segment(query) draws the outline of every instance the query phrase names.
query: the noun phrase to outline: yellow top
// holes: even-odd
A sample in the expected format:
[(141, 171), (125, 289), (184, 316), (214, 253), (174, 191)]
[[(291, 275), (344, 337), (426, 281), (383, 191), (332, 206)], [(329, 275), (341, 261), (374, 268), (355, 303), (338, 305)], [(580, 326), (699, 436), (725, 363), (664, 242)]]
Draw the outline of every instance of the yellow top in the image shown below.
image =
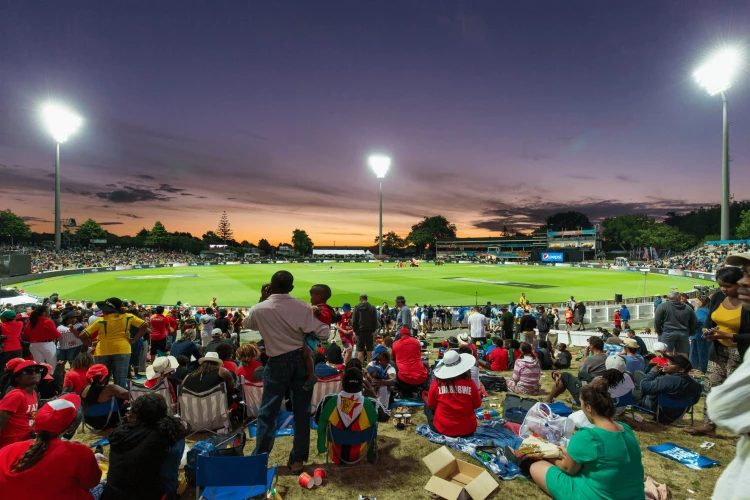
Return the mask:
[(114, 314), (107, 314), (93, 322), (84, 330), (96, 345), (94, 356), (102, 356), (131, 353), (130, 332), (130, 327), (140, 328), (145, 322), (136, 316), (131, 314)]
[[(735, 309), (726, 309), (723, 304), (720, 304), (718, 308), (710, 315), (712, 319), (722, 332), (730, 334), (735, 334), (739, 333), (741, 318), (742, 307), (738, 307)], [(726, 339), (720, 339), (719, 342), (728, 347), (735, 347), (738, 345), (734, 341)]]

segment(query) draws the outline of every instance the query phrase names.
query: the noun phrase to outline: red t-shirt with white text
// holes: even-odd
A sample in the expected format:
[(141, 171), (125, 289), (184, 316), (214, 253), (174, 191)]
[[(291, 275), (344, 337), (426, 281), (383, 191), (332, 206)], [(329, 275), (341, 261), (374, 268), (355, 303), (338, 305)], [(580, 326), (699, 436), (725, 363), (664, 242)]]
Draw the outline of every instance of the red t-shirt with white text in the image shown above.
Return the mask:
[(426, 405), (435, 409), (433, 424), (436, 430), (442, 434), (453, 437), (464, 436), (474, 433), (477, 427), (477, 419), (474, 410), (481, 406), (481, 395), (475, 383), (470, 379), (464, 379), (456, 380), (454, 384), (444, 383), (435, 378), (430, 388)]
[(0, 411), (10, 412), (11, 415), (8, 421), (0, 431), (0, 448), (13, 443), (27, 439), (33, 430), (33, 424), (38, 405), (37, 395), (34, 391), (30, 394), (23, 390), (15, 388), (0, 400)]
[(166, 339), (168, 330), (169, 322), (167, 318), (162, 315), (157, 315), (151, 316), (151, 320), (150, 322), (152, 330), (151, 337), (153, 341), (157, 341), (161, 340)]
[(427, 379), (428, 373), (426, 368), (421, 359), (421, 344), (417, 339), (406, 334), (393, 344), (392, 349), (393, 358), (397, 366), (397, 378), (406, 384), (415, 385), (423, 384)]

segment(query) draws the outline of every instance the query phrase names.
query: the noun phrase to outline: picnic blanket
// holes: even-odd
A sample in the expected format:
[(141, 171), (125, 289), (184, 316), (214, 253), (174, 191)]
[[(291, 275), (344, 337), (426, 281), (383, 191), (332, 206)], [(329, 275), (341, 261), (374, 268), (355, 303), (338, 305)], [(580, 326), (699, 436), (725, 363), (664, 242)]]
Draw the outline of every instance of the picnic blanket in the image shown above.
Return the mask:
[(662, 456), (678, 462), (693, 470), (698, 470), (711, 467), (719, 464), (719, 462), (708, 458), (686, 448), (670, 443), (666, 443), (658, 446), (648, 446), (647, 449)]
[(394, 400), (390, 407), (391, 409), (399, 406), (416, 407), (420, 407), (424, 406), (424, 401), (420, 399), (421, 400), (409, 399), (394, 399)]
[(504, 450), (505, 446), (509, 446), (516, 451), (520, 447), (522, 440), (511, 431), (504, 427), (502, 419), (480, 422), (475, 433), (470, 438), (453, 438), (434, 432), (425, 424), (419, 425), (416, 429), (416, 433), (423, 436), (433, 443), (441, 444), (468, 454), (480, 462), (495, 475), (504, 480), (512, 480), (522, 476), (521, 471), (514, 463), (496, 455), (488, 455), (490, 460), (484, 461), (476, 450), (477, 446), (493, 446)]

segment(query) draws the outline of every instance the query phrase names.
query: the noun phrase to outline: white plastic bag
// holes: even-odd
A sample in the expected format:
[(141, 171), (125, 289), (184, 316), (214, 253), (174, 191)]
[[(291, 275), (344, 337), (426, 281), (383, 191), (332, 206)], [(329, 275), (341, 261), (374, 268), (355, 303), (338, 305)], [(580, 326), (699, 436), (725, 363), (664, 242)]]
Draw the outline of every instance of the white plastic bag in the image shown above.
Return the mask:
[(528, 411), (519, 431), (519, 436), (524, 439), (534, 435), (551, 443), (557, 445), (565, 445), (571, 436), (575, 426), (565, 417), (560, 416), (551, 411), (548, 405), (544, 403), (537, 403)]

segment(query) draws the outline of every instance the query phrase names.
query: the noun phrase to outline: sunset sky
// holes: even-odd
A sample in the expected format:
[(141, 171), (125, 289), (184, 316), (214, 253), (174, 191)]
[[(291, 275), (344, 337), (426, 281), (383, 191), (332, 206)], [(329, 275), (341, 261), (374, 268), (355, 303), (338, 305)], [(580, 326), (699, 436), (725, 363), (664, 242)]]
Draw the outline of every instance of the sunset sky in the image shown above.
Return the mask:
[[(394, 163), (384, 183), (384, 232), (393, 230), (404, 236), (421, 217), (442, 214), (457, 225), (459, 236), (497, 235), (502, 228), (529, 229), (557, 210), (580, 210), (594, 219), (636, 211), (656, 216), (720, 202), (721, 99), (709, 96), (695, 83), (691, 73), (713, 49), (729, 43), (739, 45), (750, 57), (750, 1), (415, 1), (316, 0), (296, 1), (0, 1), (0, 206), (25, 217), (35, 231), (52, 231), (54, 200), (54, 142), (40, 124), (39, 107), (50, 98), (68, 104), (85, 119), (83, 129), (62, 146), (62, 217), (94, 218), (116, 234), (132, 234), (160, 219), (169, 231), (188, 231), (198, 236), (215, 227), (226, 209), (237, 240), (289, 242), (293, 228), (306, 229), (317, 245), (371, 245), (378, 230), (378, 183), (365, 161), (370, 153), (389, 153)], [(750, 188), (750, 73), (747, 67), (728, 95), (731, 124), (732, 194), (742, 200)]]

